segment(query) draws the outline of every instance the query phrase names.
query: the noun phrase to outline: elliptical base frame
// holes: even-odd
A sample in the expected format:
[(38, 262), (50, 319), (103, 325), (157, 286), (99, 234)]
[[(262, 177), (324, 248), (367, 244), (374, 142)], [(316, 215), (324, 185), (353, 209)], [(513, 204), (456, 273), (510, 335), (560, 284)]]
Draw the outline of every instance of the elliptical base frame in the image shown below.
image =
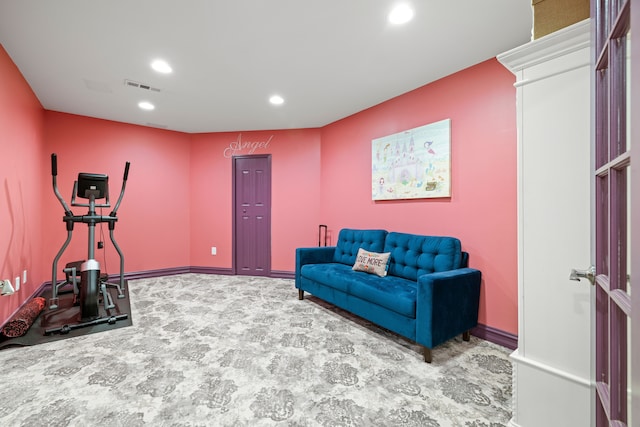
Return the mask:
[[(40, 326), (44, 335), (51, 335), (58, 334), (63, 335), (77, 329), (106, 324), (112, 325), (121, 320), (129, 319), (129, 315), (125, 307), (121, 307), (118, 303), (119, 299), (114, 296), (118, 293), (115, 288), (108, 288), (107, 291), (115, 302), (113, 308), (105, 309), (103, 304), (98, 304), (98, 316), (92, 319), (83, 319), (82, 314), (81, 307), (76, 300), (73, 289), (64, 289), (64, 287), (58, 295), (59, 305), (56, 309), (43, 311), (40, 321)], [(130, 302), (128, 292), (128, 282), (125, 288), (125, 298), (128, 306)]]

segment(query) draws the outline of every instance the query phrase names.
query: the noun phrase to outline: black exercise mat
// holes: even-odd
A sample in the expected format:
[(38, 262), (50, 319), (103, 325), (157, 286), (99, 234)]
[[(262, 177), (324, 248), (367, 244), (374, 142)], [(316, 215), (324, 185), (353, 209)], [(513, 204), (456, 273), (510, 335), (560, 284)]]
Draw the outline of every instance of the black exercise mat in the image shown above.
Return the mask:
[(116, 288), (107, 288), (112, 298), (115, 308), (105, 311), (103, 304), (100, 304), (99, 319), (122, 318), (112, 323), (101, 323), (69, 330), (65, 333), (55, 333), (45, 334), (46, 331), (80, 323), (80, 306), (73, 306), (73, 292), (60, 290), (59, 295), (59, 309), (53, 310), (48, 309), (51, 292), (51, 287), (47, 288), (37, 296), (45, 298), (46, 305), (26, 334), (20, 337), (10, 338), (0, 334), (0, 350), (11, 347), (20, 346), (29, 346), (74, 337), (121, 328), (132, 325), (132, 320), (127, 281), (125, 281), (124, 298), (118, 300)]

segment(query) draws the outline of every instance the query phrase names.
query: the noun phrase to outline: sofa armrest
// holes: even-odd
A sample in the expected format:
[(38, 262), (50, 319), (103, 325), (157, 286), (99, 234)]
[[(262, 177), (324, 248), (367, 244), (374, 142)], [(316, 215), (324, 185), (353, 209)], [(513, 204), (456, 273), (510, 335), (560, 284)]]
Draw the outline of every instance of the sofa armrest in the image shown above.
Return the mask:
[(481, 277), (481, 271), (470, 268), (462, 268), (450, 271), (421, 275), (418, 279), (416, 310), (416, 341), (426, 347), (431, 348), (469, 330), (477, 325), (480, 295)]
[(296, 289), (299, 288), (300, 274), (301, 267), (306, 264), (316, 264), (333, 262), (334, 253), (336, 248), (334, 245), (329, 247), (321, 247), (299, 248), (296, 249), (295, 278)]

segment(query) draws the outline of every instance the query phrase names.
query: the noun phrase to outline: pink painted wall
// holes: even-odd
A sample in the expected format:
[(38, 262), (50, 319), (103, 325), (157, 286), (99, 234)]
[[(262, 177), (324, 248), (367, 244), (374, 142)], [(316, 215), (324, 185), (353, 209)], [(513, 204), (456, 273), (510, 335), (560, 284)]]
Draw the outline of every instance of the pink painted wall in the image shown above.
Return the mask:
[[(54, 151), (58, 157), (58, 187), (69, 204), (74, 183), (79, 172), (102, 173), (109, 175), (111, 206), (115, 205), (120, 192), (126, 160), (131, 163), (125, 195), (119, 210), (115, 231), (115, 237), (125, 256), (125, 272), (135, 272), (189, 266), (190, 138), (188, 134), (48, 111), (45, 114), (45, 145), (41, 156), (46, 165), (42, 191), (44, 232), (42, 239), (45, 259), (49, 269), (53, 259), (66, 237), (66, 230), (62, 219), (64, 212), (51, 189), (50, 156)], [(72, 243), (63, 256), (60, 263), (87, 258), (87, 225), (76, 223)], [(119, 273), (119, 259), (109, 239), (107, 223), (103, 225), (105, 249), (96, 251), (96, 259), (101, 262), (101, 270), (113, 274)], [(85, 214), (88, 208), (72, 207), (74, 214)], [(112, 210), (105, 208), (102, 213), (107, 216)], [(100, 225), (96, 229), (96, 242), (98, 240)]]
[(41, 190), (42, 163), (40, 156), (43, 141), (42, 130), (43, 111), (39, 102), (19, 71), (0, 44), (0, 262), (0, 279), (10, 279), (13, 285), (18, 275), (21, 281), (24, 268), (28, 271), (26, 283), (13, 295), (0, 297), (0, 325), (16, 311), (24, 301), (31, 296), (44, 280), (47, 269), (43, 265), (40, 247), (42, 232), (41, 217), (42, 213)]
[[(232, 170), (231, 147), (238, 147), (238, 142), (269, 142), (254, 150), (253, 154), (270, 154), (272, 171), (272, 271), (293, 271), (295, 267), (295, 247), (317, 245), (317, 229), (320, 219), (320, 129), (306, 129), (302, 130), (280, 130), (264, 132), (242, 132), (193, 135), (191, 147), (191, 245), (191, 266), (232, 268)], [(252, 154), (248, 146), (234, 153), (240, 155)], [(211, 246), (217, 246), (217, 255), (211, 256)]]
[[(62, 193), (67, 200), (78, 172), (109, 173), (112, 204), (117, 199), (125, 161), (131, 161), (131, 169), (115, 235), (126, 256), (126, 273), (186, 266), (232, 268), (232, 160), (224, 154), (242, 134), (243, 141), (267, 141), (253, 153), (272, 155), (272, 271), (293, 272), (296, 246), (316, 246), (318, 223), (329, 224), (332, 239), (341, 227), (380, 228), (400, 231), (459, 237), (470, 256), (470, 265), (483, 271), (480, 323), (515, 334), (517, 330), (516, 151), (516, 121), (514, 77), (493, 59), (319, 129), (238, 132), (192, 135), (48, 111), (44, 111), (5, 51), (0, 52), (0, 156), (17, 160), (5, 163), (2, 173), (2, 204), (0, 208), (1, 224), (13, 224), (0, 230), (0, 248), (3, 252), (2, 278), (14, 276), (25, 267), (30, 271), (28, 287), (20, 295), (0, 298), (0, 324), (43, 282), (50, 280), (51, 261), (66, 236), (61, 209), (51, 190), (50, 153), (58, 153), (58, 182)], [(443, 119), (451, 118), (452, 144), (452, 197), (447, 199), (372, 202), (370, 192), (372, 139)], [(86, 226), (77, 224), (73, 242), (60, 263), (86, 257)], [(108, 240), (108, 227), (104, 226), (106, 249), (98, 252), (98, 258), (112, 275), (118, 272), (118, 259)], [(219, 254), (212, 256), (210, 246), (216, 246)], [(235, 154), (250, 154), (247, 147)]]
[[(321, 216), (327, 223), (334, 239), (340, 228), (384, 228), (389, 230), (434, 235), (448, 235), (460, 238), (464, 250), (470, 252), (470, 266), (481, 270), (483, 275), (480, 316), (480, 323), (512, 333), (517, 334), (517, 266), (516, 145), (517, 141), (514, 76), (496, 61), (492, 59), (322, 128)], [(371, 200), (371, 143), (373, 139), (441, 120), (451, 118), (451, 136), (452, 194), (451, 198), (375, 202)]]

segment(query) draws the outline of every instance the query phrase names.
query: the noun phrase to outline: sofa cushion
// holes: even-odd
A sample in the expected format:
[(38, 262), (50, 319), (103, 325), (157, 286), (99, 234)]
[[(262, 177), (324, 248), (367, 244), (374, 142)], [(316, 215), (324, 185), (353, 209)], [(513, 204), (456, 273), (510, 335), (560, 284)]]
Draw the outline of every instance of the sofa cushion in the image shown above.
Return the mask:
[(397, 277), (388, 276), (383, 278), (376, 275), (355, 271), (349, 266), (339, 263), (326, 263), (322, 264), (308, 264), (301, 267), (301, 276), (314, 281), (322, 285), (378, 305), (407, 317), (415, 318), (416, 312), (415, 306), (417, 283)]
[(320, 264), (306, 264), (301, 267), (301, 276), (308, 279), (312, 280), (325, 286), (333, 288), (343, 292), (348, 292), (348, 283), (345, 278), (355, 274), (351, 267), (340, 263), (322, 263)]
[(383, 277), (387, 275), (388, 261), (389, 261), (390, 253), (384, 253), (370, 252), (360, 248), (358, 251), (355, 262), (352, 269), (356, 271), (360, 271), (372, 274), (376, 274), (378, 276)]
[(461, 245), (458, 238), (437, 236), (425, 236), (403, 233), (389, 232), (385, 241), (384, 252), (391, 252), (391, 258), (387, 274), (415, 281), (420, 275), (451, 270), (459, 268), (461, 263)]
[(373, 275), (369, 275), (365, 273), (358, 273), (359, 277), (352, 281), (349, 286), (349, 293), (363, 300), (370, 302), (407, 317), (412, 318), (416, 318), (416, 302), (417, 282), (410, 281), (402, 278), (389, 275), (383, 278)]
[(385, 238), (387, 234), (387, 230), (364, 230), (342, 229), (339, 233), (334, 256), (334, 261), (351, 266), (355, 264), (357, 253), (360, 248), (373, 252), (383, 252), (383, 248), (385, 243)]

